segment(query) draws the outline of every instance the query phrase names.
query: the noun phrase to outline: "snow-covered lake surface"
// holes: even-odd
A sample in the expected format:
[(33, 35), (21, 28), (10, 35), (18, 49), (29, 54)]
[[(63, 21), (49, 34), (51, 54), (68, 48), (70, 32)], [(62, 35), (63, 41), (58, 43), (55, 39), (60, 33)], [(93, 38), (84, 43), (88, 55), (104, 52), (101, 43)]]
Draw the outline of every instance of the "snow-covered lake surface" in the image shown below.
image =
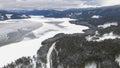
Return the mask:
[[(74, 19), (64, 18), (46, 18), (39, 16), (32, 16), (32, 18), (30, 19), (13, 20), (9, 20), (7, 21), (1, 22), (0, 27), (0, 37), (1, 35), (0, 39), (4, 39), (4, 37), (7, 37), (7, 34), (11, 32), (12, 32), (16, 31), (15, 32), (19, 29), (20, 30), (25, 30), (26, 32), (25, 31), (26, 35), (28, 30), (28, 32), (32, 32), (36, 37), (35, 39), (27, 39), (27, 40), (25, 39), (30, 37), (27, 37), (23, 36), (24, 39), (23, 40), (19, 42), (13, 43), (0, 47), (0, 67), (2, 67), (2, 66), (12, 62), (13, 61), (24, 56), (31, 56), (36, 55), (37, 51), (41, 46), (41, 42), (44, 40), (54, 36), (55, 35), (59, 33), (64, 33), (68, 34), (77, 33), (83, 33), (83, 30), (88, 29), (89, 29), (88, 27), (79, 25), (71, 24), (70, 25), (69, 21)], [(2, 36), (2, 35), (6, 35), (6, 36)]]
[(42, 24), (37, 22), (30, 21), (28, 20), (29, 21), (25, 20), (17, 20), (19, 21), (14, 20), (8, 23), (7, 21), (5, 24), (5, 20), (3, 24), (3, 22), (0, 22), (0, 47), (2, 43), (3, 44), (4, 44), (9, 42), (21, 40), (25, 35), (34, 30), (42, 26)]

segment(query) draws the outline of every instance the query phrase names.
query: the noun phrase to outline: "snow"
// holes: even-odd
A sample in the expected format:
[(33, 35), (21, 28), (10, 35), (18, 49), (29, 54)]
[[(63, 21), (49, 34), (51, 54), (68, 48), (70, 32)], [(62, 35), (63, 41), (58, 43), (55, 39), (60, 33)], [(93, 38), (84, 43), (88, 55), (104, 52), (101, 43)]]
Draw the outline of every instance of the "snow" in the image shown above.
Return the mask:
[(120, 55), (118, 56), (116, 56), (116, 60), (119, 64), (120, 67)]
[[(96, 42), (103, 41), (109, 39), (115, 39), (120, 38), (120, 36), (118, 35), (113, 34), (113, 32), (109, 32), (111, 33), (106, 33), (103, 35), (99, 37), (96, 36), (96, 35), (100, 35), (96, 33), (97, 34), (93, 36), (88, 35), (90, 36), (86, 36), (86, 40), (89, 41), (98, 41)], [(95, 38), (96, 38), (97, 37), (97, 39), (92, 39)]]
[(100, 25), (97, 27), (107, 28), (111, 26), (117, 26), (119, 24), (117, 22), (114, 22), (110, 23), (106, 23), (102, 25)]
[[(112, 32), (108, 33), (107, 33), (103, 35), (103, 36), (98, 38), (98, 39), (93, 40), (92, 38), (96, 36), (88, 36), (85, 38), (89, 41), (97, 41), (97, 42), (106, 40), (107, 39), (113, 39), (120, 38), (120, 36), (112, 34), (114, 33)], [(85, 68), (97, 68), (95, 63), (90, 63), (92, 64), (87, 64)], [(120, 66), (120, 55), (116, 57), (116, 61), (119, 63)], [(96, 32), (96, 34), (97, 36), (98, 32)]]
[(10, 19), (12, 15), (13, 14), (6, 14), (6, 16)]
[(89, 63), (85, 65), (85, 68), (97, 68), (97, 64), (94, 62), (90, 63)]
[(72, 13), (67, 16), (79, 15), (82, 15), (82, 12), (78, 13)]
[[(69, 22), (70, 20), (74, 20), (75, 19), (63, 18), (47, 18), (36, 16), (32, 16), (32, 18), (23, 20), (19, 20), (18, 22), (24, 22), (22, 23), (21, 24), (21, 25), (27, 22), (27, 24), (23, 26), (26, 27), (28, 23), (29, 24), (29, 22), (34, 23), (40, 24), (44, 25), (39, 28), (33, 31), (32, 31), (35, 36), (37, 36), (37, 38), (35, 39), (25, 40), (15, 43), (13, 43), (0, 47), (0, 66), (2, 66), (12, 62), (12, 61), (16, 61), (15, 60), (24, 56), (29, 56), (33, 57), (31, 56), (36, 55), (38, 49), (42, 46), (41, 43), (44, 40), (54, 36), (55, 35), (59, 33), (64, 33), (68, 34), (77, 33), (83, 33), (83, 30), (88, 29), (89, 29), (88, 27), (79, 25), (71, 24)], [(31, 24), (30, 26), (33, 28), (37, 26), (38, 25), (35, 25)], [(16, 29), (20, 27), (20, 25), (15, 25), (18, 26), (12, 29)], [(18, 21), (16, 20), (10, 20), (16, 22)], [(2, 31), (4, 28), (4, 31), (6, 27), (7, 29), (7, 26), (3, 28)], [(9, 33), (9, 31), (6, 31), (6, 33)], [(7, 24), (9, 23), (8, 21)], [(52, 22), (54, 23), (51, 23)], [(59, 22), (61, 23), (58, 23)]]
[(99, 15), (94, 15), (90, 18), (97, 19), (101, 18), (100, 17)]
[(96, 40), (97, 41), (102, 41), (106, 39), (113, 39), (120, 38), (120, 36), (112, 34), (114, 33), (112, 32), (108, 33), (107, 33), (103, 35), (103, 36)]
[(47, 64), (47, 68), (51, 68), (51, 54), (55, 46), (55, 43), (53, 43), (48, 52), (47, 57), (47, 63), (46, 66)]

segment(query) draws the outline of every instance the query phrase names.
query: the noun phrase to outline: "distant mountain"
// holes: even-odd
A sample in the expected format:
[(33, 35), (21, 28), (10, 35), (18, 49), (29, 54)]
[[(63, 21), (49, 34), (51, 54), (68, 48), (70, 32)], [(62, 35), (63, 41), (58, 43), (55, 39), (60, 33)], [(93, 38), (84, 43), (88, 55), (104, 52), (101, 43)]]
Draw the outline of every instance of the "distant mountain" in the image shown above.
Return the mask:
[(85, 18), (89, 19), (90, 18), (94, 15), (98, 15), (106, 19), (111, 20), (115, 19), (118, 20), (117, 16), (118, 18), (120, 16), (119, 11), (120, 13), (120, 5), (116, 5), (114, 6), (101, 7), (97, 8), (88, 8), (74, 9), (70, 9), (61, 11), (55, 10), (5, 10), (7, 11), (3, 10), (0, 10), (0, 13), (9, 14), (17, 14), (15, 13), (20, 14), (35, 15), (42, 15), (46, 17), (53, 17), (57, 18), (55, 17), (59, 18), (64, 17), (77, 18), (77, 19), (80, 18), (84, 19), (82, 18), (86, 19)]
[[(109, 22), (120, 21), (119, 16), (120, 18), (120, 5), (116, 5), (114, 6), (110, 6), (95, 8), (90, 8), (76, 9), (70, 9), (62, 11), (54, 10), (12, 10), (8, 11), (2, 10), (0, 13), (2, 12), (3, 13), (14, 13), (12, 14), (16, 13), (19, 14), (34, 15), (41, 15), (47, 17), (61, 18), (65, 17), (77, 19), (79, 20), (77, 22), (79, 22), (81, 21), (90, 23), (95, 26), (98, 25), (102, 24), (106, 22)], [(73, 22), (74, 23), (76, 24), (76, 23), (76, 22)], [(77, 24), (80, 24), (81, 23), (77, 23)]]
[[(114, 18), (113, 16), (120, 16), (119, 11), (120, 13), (120, 5), (117, 5), (113, 6), (102, 7), (96, 8), (90, 8), (76, 9), (70, 9), (62, 11), (52, 10), (30, 10), (32, 11), (24, 10), (18, 12), (21, 13), (24, 13), (30, 15), (42, 15), (48, 17), (64, 17), (79, 18), (90, 18), (94, 15), (98, 15), (104, 17), (104, 18), (109, 17), (113, 17)], [(17, 12), (19, 11), (17, 11), (15, 11)], [(111, 19), (113, 18), (109, 18)]]
[(23, 19), (30, 18), (30, 16), (26, 14), (24, 14), (21, 10), (20, 12), (14, 11), (15, 12), (11, 11), (0, 10), (0, 20), (4, 21), (2, 20), (15, 19)]

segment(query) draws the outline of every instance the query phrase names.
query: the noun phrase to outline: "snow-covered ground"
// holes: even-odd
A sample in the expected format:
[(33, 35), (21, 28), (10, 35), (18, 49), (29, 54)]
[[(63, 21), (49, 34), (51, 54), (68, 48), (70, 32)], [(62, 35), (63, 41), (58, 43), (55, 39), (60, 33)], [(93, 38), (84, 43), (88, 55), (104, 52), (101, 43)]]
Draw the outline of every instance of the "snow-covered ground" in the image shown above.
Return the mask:
[(118, 23), (117, 22), (114, 22), (110, 23), (106, 23), (102, 25), (100, 25), (97, 27), (107, 28), (111, 26), (118, 26)]
[(91, 63), (86, 64), (85, 68), (97, 68), (97, 64), (95, 62), (91, 62)]
[(106, 39), (113, 39), (120, 38), (120, 36), (112, 34), (114, 33), (112, 32), (108, 33), (107, 33), (103, 35), (103, 36), (96, 40), (97, 41), (102, 41)]
[(89, 41), (97, 41), (98, 42), (103, 41), (109, 39), (118, 39), (116, 38), (120, 39), (120, 36), (118, 35), (113, 34), (113, 32), (109, 32), (111, 33), (106, 33), (99, 37), (96, 38), (98, 39), (92, 39), (96, 37), (96, 35), (99, 35), (97, 34), (93, 36), (88, 35), (90, 36), (86, 36), (86, 40)]
[[(10, 20), (11, 22), (3, 22), (0, 27), (1, 29), (2, 27), (2, 32), (0, 28), (0, 31), (1, 37), (4, 33), (8, 34), (9, 32), (18, 30), (19, 28), (19, 30), (24, 29), (22, 30), (27, 30), (31, 29), (30, 31), (34, 33), (33, 34), (37, 37), (36, 39), (22, 40), (22, 41), (10, 44), (0, 47), (0, 67), (2, 67), (2, 66), (12, 62), (13, 61), (24, 56), (31, 56), (36, 55), (37, 51), (41, 46), (41, 42), (46, 39), (52, 37), (57, 34), (60, 33), (72, 34), (73, 33), (83, 33), (83, 30), (88, 29), (88, 27), (79, 25), (71, 24), (70, 25), (69, 21), (74, 19), (64, 18), (46, 18), (38, 16), (32, 16), (32, 18), (31, 19), (17, 20)], [(38, 26), (40, 27), (38, 29), (34, 30), (33, 29), (34, 27), (35, 29), (37, 25)], [(11, 24), (10, 27), (8, 24), (10, 23)], [(16, 24), (13, 26), (11, 26), (12, 24)], [(23, 38), (26, 39), (26, 37)], [(5, 27), (2, 26), (4, 25)], [(42, 27), (41, 25), (42, 23)], [(6, 30), (7, 29), (9, 30)], [(5, 32), (4, 31), (5, 29)]]
[(96, 19), (98, 19), (102, 16), (97, 15), (93, 15), (91, 18)]

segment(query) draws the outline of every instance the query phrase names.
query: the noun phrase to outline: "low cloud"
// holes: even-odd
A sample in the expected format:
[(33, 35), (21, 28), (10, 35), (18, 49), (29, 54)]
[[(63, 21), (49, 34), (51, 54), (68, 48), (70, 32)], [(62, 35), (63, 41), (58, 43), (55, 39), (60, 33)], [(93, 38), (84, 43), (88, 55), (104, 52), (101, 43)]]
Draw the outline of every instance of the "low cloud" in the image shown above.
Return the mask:
[(105, 6), (116, 5), (120, 5), (120, 0), (101, 0), (101, 5)]

